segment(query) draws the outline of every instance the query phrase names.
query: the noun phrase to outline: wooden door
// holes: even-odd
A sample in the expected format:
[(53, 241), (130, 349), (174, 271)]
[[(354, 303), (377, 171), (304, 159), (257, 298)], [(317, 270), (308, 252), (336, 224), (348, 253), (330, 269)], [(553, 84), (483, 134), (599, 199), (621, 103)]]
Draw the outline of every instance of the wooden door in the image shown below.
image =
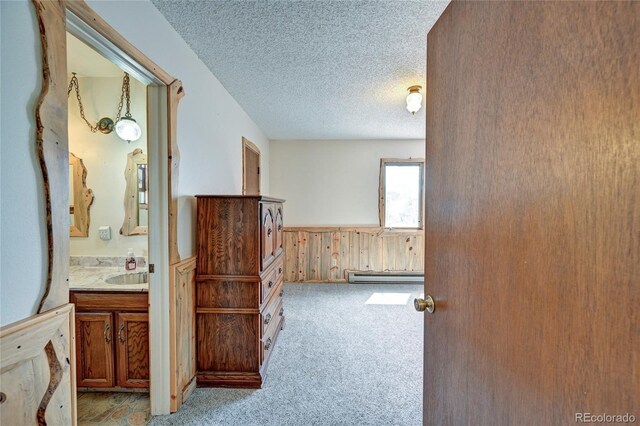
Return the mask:
[(284, 237), (283, 209), (282, 204), (277, 204), (274, 206), (275, 214), (275, 221), (274, 219), (275, 227), (275, 238), (274, 242), (275, 246), (275, 256), (279, 255), (283, 251)]
[(435, 297), (435, 313), (425, 315), (424, 424), (525, 425), (575, 424), (584, 413), (640, 415), (640, 128), (640, 2), (456, 2), (450, 4), (427, 37), (426, 232), (425, 293)]
[(244, 138), (243, 139), (243, 195), (260, 195), (260, 151), (257, 146)]
[(75, 321), (76, 327), (77, 387), (113, 387), (114, 383), (113, 328), (112, 313), (77, 313)]
[(149, 337), (148, 314), (144, 313), (116, 313), (116, 322), (118, 326), (117, 339), (117, 382), (118, 386), (129, 388), (144, 388), (149, 387)]
[(261, 203), (261, 249), (262, 269), (264, 270), (273, 260), (275, 256), (275, 227), (274, 206), (270, 203)]

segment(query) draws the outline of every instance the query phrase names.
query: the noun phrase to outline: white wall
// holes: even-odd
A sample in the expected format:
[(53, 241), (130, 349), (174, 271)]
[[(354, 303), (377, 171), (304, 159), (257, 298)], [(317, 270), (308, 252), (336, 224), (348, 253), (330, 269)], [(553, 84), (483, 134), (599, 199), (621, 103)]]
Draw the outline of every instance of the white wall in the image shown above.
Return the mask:
[(40, 43), (34, 9), (29, 1), (10, 2), (0, 1), (1, 70), (0, 85), (1, 116), (0, 129), (1, 149), (0, 168), (1, 181), (0, 238), (0, 325), (4, 325), (34, 314), (44, 289), (44, 279), (46, 275), (47, 249), (46, 231), (44, 219), (43, 182), (35, 147), (34, 110), (40, 90), (41, 61), (40, 56)]
[[(242, 135), (258, 145), (262, 153), (263, 163), (262, 188), (269, 189), (269, 144), (267, 138), (151, 3), (147, 1), (88, 1), (89, 5), (128, 40), (170, 74), (183, 81), (186, 95), (180, 103), (178, 133), (181, 156), (179, 191), (179, 247), (182, 257), (195, 254), (195, 205), (192, 196), (198, 193), (241, 193)], [(13, 2), (1, 1), (1, 112), (1, 208), (0, 301), (0, 324), (6, 324), (34, 314), (43, 291), (46, 277), (47, 249), (41, 171), (35, 151), (34, 107), (40, 91), (41, 60), (39, 32), (32, 3), (27, 1)]]
[(425, 140), (329, 140), (327, 141), (271, 141), (270, 157), (271, 195), (286, 199), (285, 210), (285, 226), (336, 225), (379, 225), (378, 210), (378, 194), (380, 158), (425, 158)]
[[(125, 217), (124, 204), (124, 194), (126, 185), (125, 174), (127, 155), (135, 149), (140, 147), (147, 155), (146, 94), (146, 86), (132, 77), (130, 81), (131, 105), (131, 115), (141, 127), (142, 135), (139, 140), (128, 143), (118, 137), (115, 131), (107, 135), (98, 132), (92, 133), (80, 116), (77, 99), (73, 95), (69, 97), (69, 151), (82, 160), (87, 170), (87, 187), (94, 192), (94, 200), (90, 210), (90, 228), (88, 237), (71, 237), (70, 242), (70, 255), (126, 256), (128, 248), (133, 248), (136, 256), (148, 256), (148, 237), (144, 235), (123, 236), (118, 233)], [(105, 116), (115, 119), (122, 86), (122, 77), (79, 77), (79, 84), (86, 118), (91, 122)], [(105, 225), (111, 226), (112, 238), (109, 242), (99, 239), (98, 228)]]

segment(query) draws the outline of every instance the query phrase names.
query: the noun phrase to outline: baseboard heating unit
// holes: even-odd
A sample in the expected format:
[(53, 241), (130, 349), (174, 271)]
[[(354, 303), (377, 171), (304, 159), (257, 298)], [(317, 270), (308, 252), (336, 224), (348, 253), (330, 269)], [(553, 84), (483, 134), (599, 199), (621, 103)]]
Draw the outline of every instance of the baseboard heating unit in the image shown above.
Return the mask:
[(357, 271), (347, 271), (347, 281), (350, 283), (424, 283), (424, 274), (421, 272), (407, 272), (401, 271), (395, 272), (375, 272), (367, 271), (369, 272)]

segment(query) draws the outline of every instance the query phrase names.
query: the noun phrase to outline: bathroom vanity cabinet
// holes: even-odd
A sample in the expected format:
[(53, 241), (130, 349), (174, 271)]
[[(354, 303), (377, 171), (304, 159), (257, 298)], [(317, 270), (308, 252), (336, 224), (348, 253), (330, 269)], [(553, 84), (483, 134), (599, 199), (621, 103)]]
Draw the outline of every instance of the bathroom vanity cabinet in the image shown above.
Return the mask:
[(119, 389), (117, 388), (149, 388), (149, 338), (148, 315), (148, 294), (144, 292), (102, 292), (70, 291), (70, 301), (76, 305), (76, 349), (77, 387), (82, 388)]

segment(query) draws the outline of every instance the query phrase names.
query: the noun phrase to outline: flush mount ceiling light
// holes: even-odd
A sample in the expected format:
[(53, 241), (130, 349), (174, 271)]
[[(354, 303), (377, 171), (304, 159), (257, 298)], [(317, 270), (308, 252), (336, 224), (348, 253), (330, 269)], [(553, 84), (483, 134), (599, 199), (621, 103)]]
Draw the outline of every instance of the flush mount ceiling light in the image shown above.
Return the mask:
[[(141, 128), (132, 117), (130, 111), (130, 78), (128, 73), (124, 73), (123, 81), (120, 100), (118, 107), (115, 125), (113, 120), (108, 117), (102, 117), (94, 126), (86, 119), (80, 94), (79, 81), (74, 71), (68, 87), (68, 97), (73, 89), (75, 89), (80, 115), (90, 129), (94, 133), (98, 131), (104, 134), (109, 134), (115, 129), (117, 135), (124, 140), (131, 142), (139, 139), (141, 135)], [(126, 99), (126, 111), (125, 116), (121, 118), (122, 107)]]
[(408, 94), (406, 98), (406, 106), (407, 110), (413, 114), (422, 108), (422, 95), (420, 92), (422, 88), (420, 85), (415, 85), (408, 88)]

